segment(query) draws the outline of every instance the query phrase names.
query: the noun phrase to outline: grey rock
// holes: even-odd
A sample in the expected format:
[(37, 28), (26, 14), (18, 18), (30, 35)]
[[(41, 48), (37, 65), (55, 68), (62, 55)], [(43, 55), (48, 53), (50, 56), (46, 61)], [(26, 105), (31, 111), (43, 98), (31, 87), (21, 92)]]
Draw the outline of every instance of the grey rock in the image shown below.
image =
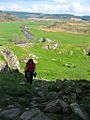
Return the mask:
[(74, 64), (70, 64), (67, 63), (65, 64), (62, 65), (69, 68), (75, 68), (75, 65)]
[(79, 93), (77, 94), (82, 93), (82, 90), (78, 87), (76, 87), (76, 93)]
[(65, 91), (67, 93), (72, 93), (74, 90), (72, 86), (68, 86)]
[(58, 98), (58, 93), (56, 92), (47, 92), (47, 99), (52, 100), (54, 100)]
[(45, 108), (45, 111), (48, 112), (57, 112), (61, 110), (61, 107), (58, 101), (59, 100), (54, 100), (56, 101), (53, 101), (47, 104)]
[(62, 100), (61, 99), (57, 99), (57, 100), (50, 102), (46, 105), (45, 110), (47, 112), (57, 112), (61, 111), (66, 112), (68, 111), (68, 104)]
[(2, 108), (0, 108), (0, 111), (2, 111)]
[(25, 85), (25, 82), (20, 82), (19, 84), (21, 85)]
[(50, 118), (45, 115), (43, 115), (45, 114), (41, 112), (35, 117), (31, 119), (34, 120), (52, 120)]
[(10, 108), (14, 108), (16, 106), (12, 105), (10, 105), (8, 106), (9, 110)]
[(1, 60), (0, 63), (0, 72), (5, 66), (5, 65)]
[(88, 115), (84, 110), (84, 109), (80, 107), (77, 103), (74, 103), (70, 104), (70, 105), (73, 112), (84, 120), (89, 120)]
[(42, 98), (40, 97), (33, 97), (32, 99), (33, 103), (34, 101), (37, 102), (41, 102)]
[(30, 108), (25, 108), (25, 110), (30, 110)]
[(51, 43), (53, 40), (46, 38), (40, 38), (39, 42), (46, 42)]
[(76, 100), (77, 96), (77, 94), (75, 93), (71, 93), (71, 98), (74, 100)]
[(20, 65), (16, 55), (11, 51), (8, 49), (3, 49), (5, 50), (1, 51), (2, 56), (3, 55), (7, 62), (9, 67), (14, 70), (16, 70), (20, 71)]
[(21, 120), (29, 120), (41, 112), (40, 111), (38, 108), (34, 108), (36, 109), (33, 109), (29, 111), (25, 111), (19, 118)]
[(20, 113), (20, 109), (18, 108), (14, 108), (16, 109), (12, 108), (14, 109), (5, 110), (1, 112), (0, 113), (0, 117), (11, 118), (9, 119), (13, 118), (16, 118)]
[(38, 91), (39, 89), (39, 87), (35, 87), (35, 90)]
[(34, 108), (38, 107), (38, 104), (37, 104), (33, 102), (30, 103), (30, 104), (32, 108)]
[(41, 48), (43, 48), (47, 50), (50, 48), (49, 45), (46, 45)]
[(44, 93), (42, 91), (38, 91), (37, 95), (40, 97), (44, 97)]
[(27, 111), (22, 114), (19, 118), (21, 120), (52, 120), (50, 118), (43, 114), (45, 113), (42, 112), (37, 108), (33, 109), (31, 111)]

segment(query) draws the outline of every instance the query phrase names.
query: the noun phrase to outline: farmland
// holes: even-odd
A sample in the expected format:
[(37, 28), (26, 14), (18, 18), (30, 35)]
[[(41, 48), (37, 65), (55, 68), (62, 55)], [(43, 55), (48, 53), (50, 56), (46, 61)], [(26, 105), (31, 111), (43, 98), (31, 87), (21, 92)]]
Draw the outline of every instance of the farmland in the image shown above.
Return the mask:
[[(57, 79), (64, 80), (62, 79), (75, 80), (84, 79), (89, 80), (90, 78), (90, 57), (86, 55), (87, 52), (90, 47), (90, 35), (88, 34), (80, 34), (68, 33), (64, 31), (57, 31), (55, 32), (43, 30), (42, 28), (46, 26), (51, 25), (57, 21), (52, 20), (54, 21), (48, 20), (50, 21), (44, 21), (28, 20), (30, 21), (12, 22), (1, 22), (0, 25), (0, 49), (8, 48), (14, 52), (18, 58), (19, 62), (20, 62), (21, 72), (23, 73), (25, 65), (24, 60), (25, 59), (30, 57), (29, 54), (33, 54), (36, 56), (35, 61), (37, 61), (37, 78), (42, 79), (56, 80)], [(25, 26), (23, 25), (27, 25), (29, 29), (29, 31), (33, 36), (33, 43), (29, 43), (31, 42), (25, 37), (23, 32), (22, 31), (22, 26)], [(53, 41), (59, 45), (61, 45), (62, 46), (58, 47), (55, 49), (52, 48), (52, 43), (50, 42), (40, 42), (40, 38), (41, 40), (43, 38), (47, 38)], [(26, 45), (18, 44), (18, 41), (24, 41)], [(50, 47), (50, 49), (45, 49), (45, 48), (48, 44)]]

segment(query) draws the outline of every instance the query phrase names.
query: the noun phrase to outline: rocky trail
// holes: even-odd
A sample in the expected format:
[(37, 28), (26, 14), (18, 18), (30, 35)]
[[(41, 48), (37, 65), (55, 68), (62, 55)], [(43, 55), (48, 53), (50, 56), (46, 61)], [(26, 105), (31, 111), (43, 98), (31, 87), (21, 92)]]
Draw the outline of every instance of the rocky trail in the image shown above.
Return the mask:
[[(90, 82), (85, 80), (73, 81), (72, 79), (71, 81), (65, 80), (48, 81), (44, 80), (34, 80), (33, 85), (31, 86), (27, 84), (24, 83), (26, 82), (20, 82), (19, 85), (25, 87), (25, 85), (28, 89), (28, 90), (26, 89), (17, 95), (16, 98), (18, 100), (11, 102), (14, 104), (9, 103), (6, 107), (2, 108), (0, 108), (0, 120), (40, 120), (90, 120)], [(14, 95), (13, 97), (15, 97)]]

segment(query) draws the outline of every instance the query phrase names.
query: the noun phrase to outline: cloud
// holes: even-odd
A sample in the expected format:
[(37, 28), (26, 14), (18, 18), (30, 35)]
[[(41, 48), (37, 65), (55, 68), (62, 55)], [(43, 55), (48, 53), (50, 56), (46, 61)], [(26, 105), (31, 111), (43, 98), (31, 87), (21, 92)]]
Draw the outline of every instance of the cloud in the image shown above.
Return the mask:
[(90, 4), (89, 6), (85, 6), (81, 4), (81, 3), (77, 1), (78, 2), (73, 2), (72, 5), (72, 10), (75, 14), (80, 15), (86, 14), (90, 14)]
[(65, 3), (69, 0), (53, 0), (54, 2)]
[(24, 8), (16, 4), (14, 4), (9, 8), (8, 9), (16, 11), (24, 11)]
[[(47, 1), (43, 0), (0, 0), (0, 5), (1, 5), (0, 9), (6, 10), (19, 11), (33, 12), (48, 13), (57, 13), (61, 14), (65, 13), (69, 14), (82, 15), (90, 15), (90, 0), (45, 0)], [(9, 2), (4, 2), (7, 1)]]
[(0, 10), (5, 10), (5, 7), (4, 6), (0, 6)]
[(69, 11), (69, 7), (66, 5), (58, 5), (57, 3), (55, 7), (55, 4), (39, 4), (37, 5), (33, 5), (29, 7), (31, 8), (27, 9), (26, 10), (26, 11), (33, 12), (33, 11), (36, 12), (49, 13), (57, 13), (63, 12), (67, 11), (65, 12)]

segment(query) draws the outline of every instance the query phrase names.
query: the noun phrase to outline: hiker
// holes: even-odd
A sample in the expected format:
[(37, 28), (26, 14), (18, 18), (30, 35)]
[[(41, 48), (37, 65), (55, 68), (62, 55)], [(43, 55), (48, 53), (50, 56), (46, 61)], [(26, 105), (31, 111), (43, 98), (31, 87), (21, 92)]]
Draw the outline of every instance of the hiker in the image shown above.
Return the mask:
[(32, 84), (33, 78), (34, 75), (36, 78), (36, 71), (35, 73), (36, 69), (36, 65), (33, 60), (34, 59), (29, 59), (27, 63), (26, 62), (25, 71), (25, 76), (27, 80), (27, 83), (28, 81), (31, 85)]

